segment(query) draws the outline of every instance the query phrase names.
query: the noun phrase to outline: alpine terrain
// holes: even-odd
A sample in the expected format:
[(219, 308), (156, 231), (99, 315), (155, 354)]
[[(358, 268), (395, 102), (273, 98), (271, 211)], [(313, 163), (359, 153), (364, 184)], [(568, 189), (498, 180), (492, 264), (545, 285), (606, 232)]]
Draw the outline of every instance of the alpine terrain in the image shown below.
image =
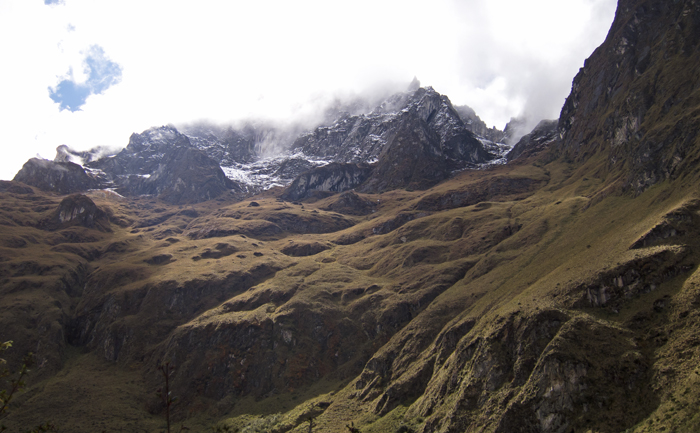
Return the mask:
[(35, 363), (1, 417), (10, 431), (25, 431), (48, 422), (62, 432), (188, 431), (401, 433), (506, 432), (700, 432), (700, 28), (700, 9), (695, 0), (621, 0), (607, 40), (589, 57), (575, 78), (558, 120), (544, 120), (522, 138), (515, 135), (517, 119), (503, 131), (488, 128), (469, 106), (453, 106), (448, 97), (418, 83), (381, 101), (338, 104), (314, 128), (249, 121), (225, 127), (207, 124), (156, 127), (132, 135), (118, 154), (99, 147), (83, 152), (59, 145), (55, 160), (30, 159), (11, 181), (0, 181), (0, 339), (14, 343), (1, 353), (12, 373), (30, 351)]

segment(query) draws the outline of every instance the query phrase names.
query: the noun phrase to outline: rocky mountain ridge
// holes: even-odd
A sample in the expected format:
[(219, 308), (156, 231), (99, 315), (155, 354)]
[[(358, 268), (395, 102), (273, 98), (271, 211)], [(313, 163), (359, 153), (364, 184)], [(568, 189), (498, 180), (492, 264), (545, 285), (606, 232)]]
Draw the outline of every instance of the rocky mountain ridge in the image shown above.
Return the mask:
[(585, 162), (597, 154), (605, 153), (607, 157), (604, 170), (624, 174), (617, 187), (639, 193), (660, 182), (678, 177), (687, 170), (685, 166), (696, 159), (694, 144), (696, 137), (693, 115), (687, 115), (697, 107), (699, 82), (695, 73), (698, 62), (697, 46), (700, 41), (700, 14), (694, 1), (629, 1), (622, 5), (605, 42), (590, 57), (574, 79), (571, 94), (566, 100), (560, 116), (560, 127), (563, 139), (560, 148), (562, 154), (575, 161)]
[[(39, 166), (51, 172), (66, 172), (55, 164), (82, 163), (90, 182), (77, 170), (70, 188), (60, 190), (65, 193), (111, 187), (124, 196), (145, 195), (165, 196), (170, 203), (192, 203), (217, 197), (230, 191), (239, 198), (276, 185), (286, 186), (305, 172), (330, 163), (383, 165), (379, 161), (395, 156), (399, 146), (393, 142), (399, 132), (421, 122), (424, 131), (410, 137), (409, 144), (417, 148), (408, 150), (429, 159), (435, 159), (434, 164), (441, 167), (412, 184), (408, 179), (393, 179), (386, 185), (423, 188), (445, 179), (452, 172), (485, 164), (503, 156), (510, 147), (475, 137), (468, 125), (478, 125), (472, 117), (465, 123), (446, 97), (429, 88), (420, 88), (417, 80), (411, 91), (395, 94), (366, 114), (351, 114), (346, 111), (338, 111), (339, 118), (305, 133), (301, 126), (279, 127), (269, 124), (246, 123), (238, 129), (199, 124), (185, 127), (189, 135), (185, 135), (172, 126), (153, 128), (132, 136), (126, 148), (115, 154), (107, 154), (99, 148), (83, 152), (75, 152), (65, 145), (59, 146), (53, 165), (49, 162), (20, 171), (15, 179), (50, 191), (52, 187), (41, 180), (47, 176), (37, 171)], [(349, 189), (359, 185), (356, 178), (353, 182), (334, 182)], [(390, 164), (399, 164), (401, 172), (405, 163), (394, 160)], [(204, 182), (192, 182), (199, 178), (206, 178)], [(319, 182), (316, 187), (323, 188), (324, 182)]]

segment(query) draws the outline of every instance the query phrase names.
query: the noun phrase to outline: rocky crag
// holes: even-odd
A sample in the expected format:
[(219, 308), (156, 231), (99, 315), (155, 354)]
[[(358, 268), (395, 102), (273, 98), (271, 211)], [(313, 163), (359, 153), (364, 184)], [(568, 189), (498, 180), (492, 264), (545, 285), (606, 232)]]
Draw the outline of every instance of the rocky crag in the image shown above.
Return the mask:
[(604, 44), (595, 51), (574, 79), (571, 95), (567, 99), (560, 116), (560, 126), (563, 136), (561, 151), (566, 157), (576, 161), (585, 161), (600, 153), (607, 159), (602, 169), (623, 174), (619, 181), (620, 187), (639, 193), (651, 186), (665, 180), (679, 177), (696, 158), (694, 145), (697, 137), (693, 112), (698, 105), (697, 48), (700, 41), (700, 15), (694, 2), (628, 1), (618, 6), (618, 15)]
[[(100, 148), (77, 153), (65, 145), (59, 146), (54, 161), (31, 160), (15, 179), (44, 190), (62, 193), (83, 192), (89, 189), (111, 188), (125, 196), (151, 195), (161, 198), (172, 204), (186, 204), (216, 198), (229, 193), (241, 198), (276, 185), (286, 186), (307, 171), (333, 164), (362, 164), (378, 168), (379, 175), (372, 178), (368, 170), (361, 178), (369, 181), (366, 191), (400, 187), (425, 188), (445, 179), (453, 172), (487, 163), (501, 157), (508, 148), (476, 135), (473, 131), (480, 131), (478, 116), (472, 118), (468, 107), (461, 108), (467, 117), (463, 120), (446, 97), (429, 88), (421, 88), (416, 80), (410, 90), (391, 96), (367, 113), (350, 114), (361, 109), (357, 102), (328, 112), (339, 117), (306, 132), (301, 125), (281, 126), (250, 122), (226, 128), (205, 124), (184, 126), (187, 136), (172, 126), (153, 128), (131, 137), (126, 148), (113, 155)], [(298, 196), (319, 192), (346, 190), (360, 185), (356, 177), (352, 182), (339, 184), (328, 179), (315, 183), (313, 189)], [(432, 168), (414, 175), (416, 158), (428, 161)], [(327, 167), (306, 176), (318, 177), (331, 172)], [(488, 136), (499, 136), (495, 130), (486, 130)], [(333, 189), (324, 189), (333, 183)], [(390, 179), (388, 183), (379, 179)]]
[[(157, 366), (167, 361), (176, 367), (170, 382), (178, 403), (171, 408), (176, 420), (194, 431), (211, 431), (211, 427), (282, 432), (322, 431), (403, 432), (618, 432), (697, 431), (700, 427), (700, 272), (700, 207), (695, 108), (700, 17), (692, 0), (670, 2), (621, 0), (610, 35), (579, 72), (558, 122), (544, 122), (517, 143), (507, 163), (473, 171), (483, 159), (486, 137), (471, 141), (472, 134), (445, 99), (425, 88), (397, 96), (372, 115), (353, 113), (296, 139), (296, 156), (332, 145), (343, 159), (298, 176), (287, 189), (271, 189), (247, 198), (222, 192), (215, 200), (176, 204), (161, 192), (126, 197), (104, 189), (69, 196), (46, 192), (30, 182), (0, 182), (0, 322), (4, 339), (16, 340), (7, 362), (14, 367), (24, 352), (34, 351), (38, 361), (27, 392), (18, 398), (4, 424), (23, 428), (49, 419), (71, 431), (117, 430), (154, 431), (162, 428), (163, 403), (154, 396), (163, 385)], [(134, 136), (130, 151), (144, 159), (122, 172), (148, 180), (169, 158), (158, 153), (158, 140), (189, 141), (171, 127)], [(116, 167), (127, 167), (126, 158), (110, 164), (96, 158), (106, 180), (120, 182)], [(352, 148), (360, 141), (360, 154), (378, 160), (368, 167)], [(418, 152), (426, 164), (412, 164), (411, 154)], [(394, 162), (406, 170), (392, 171)]]

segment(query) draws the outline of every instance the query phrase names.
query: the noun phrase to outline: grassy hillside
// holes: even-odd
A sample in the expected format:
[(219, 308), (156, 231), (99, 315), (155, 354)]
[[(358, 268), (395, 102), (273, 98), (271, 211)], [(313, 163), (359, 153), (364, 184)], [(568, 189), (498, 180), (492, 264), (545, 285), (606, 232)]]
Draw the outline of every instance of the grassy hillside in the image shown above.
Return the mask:
[(62, 199), (11, 183), (2, 193), (2, 338), (16, 340), (11, 363), (28, 350), (36, 353), (38, 362), (29, 386), (3, 422), (23, 427), (51, 419), (67, 431), (156, 430), (164, 422), (155, 389), (162, 385), (155, 365), (167, 359), (176, 365), (174, 418), (197, 432), (219, 422), (239, 428), (268, 423), (277, 431), (306, 430), (311, 416), (318, 431), (345, 431), (349, 423), (364, 432), (423, 431), (509, 431), (519, 425), (531, 430), (660, 431), (660, 427), (689, 431), (697, 429), (699, 293), (696, 288), (698, 200), (694, 178), (662, 183), (635, 197), (604, 192), (614, 180), (586, 166), (586, 170), (545, 156), (516, 164), (465, 173), (426, 191), (397, 191), (355, 197), (372, 204), (365, 215), (339, 212), (340, 194), (313, 202), (283, 202), (272, 193), (239, 203), (215, 201), (182, 208), (147, 199), (129, 200), (99, 192), (87, 194), (109, 217), (109, 231), (74, 226), (50, 230), (42, 228)]

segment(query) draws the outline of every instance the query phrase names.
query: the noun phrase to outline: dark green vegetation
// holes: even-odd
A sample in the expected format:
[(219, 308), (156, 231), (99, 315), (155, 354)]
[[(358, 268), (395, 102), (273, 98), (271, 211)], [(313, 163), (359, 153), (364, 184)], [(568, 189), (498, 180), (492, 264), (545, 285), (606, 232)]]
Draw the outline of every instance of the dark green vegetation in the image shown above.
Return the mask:
[[(229, 197), (181, 207), (145, 197), (128, 199), (98, 190), (82, 196), (58, 196), (15, 182), (0, 182), (0, 341), (15, 340), (8, 362), (17, 366), (24, 352), (34, 351), (37, 361), (27, 392), (15, 398), (5, 425), (27, 428), (49, 420), (71, 432), (162, 430), (166, 406), (155, 391), (163, 386), (158, 366), (168, 361), (176, 367), (168, 383), (178, 401), (170, 406), (173, 427), (183, 423), (193, 431), (210, 431), (209, 426), (253, 431), (418, 432), (588, 432), (700, 431), (700, 204), (697, 127), (700, 15), (693, 1), (622, 1), (610, 35), (578, 75), (559, 122), (559, 138), (552, 141), (528, 138), (538, 146), (506, 165), (460, 173), (428, 189), (416, 191), (399, 188), (376, 194), (347, 191), (299, 201), (284, 201), (278, 189), (240, 202)], [(635, 102), (636, 89), (645, 89), (642, 106)]]

